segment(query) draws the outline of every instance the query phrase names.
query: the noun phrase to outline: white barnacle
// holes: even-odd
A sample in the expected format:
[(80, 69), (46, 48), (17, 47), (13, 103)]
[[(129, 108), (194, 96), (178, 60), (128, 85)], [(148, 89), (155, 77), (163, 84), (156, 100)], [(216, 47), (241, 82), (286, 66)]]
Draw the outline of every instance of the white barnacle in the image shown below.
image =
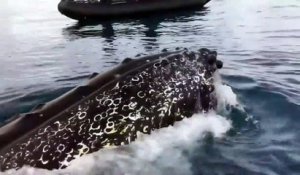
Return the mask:
[(134, 110), (137, 106), (137, 102), (130, 102), (129, 106), (128, 104), (129, 109)]
[(63, 140), (67, 140), (69, 137), (70, 136), (66, 133), (63, 133), (62, 138)]
[(193, 79), (196, 83), (200, 82), (200, 77), (198, 76), (194, 76)]
[(114, 107), (116, 108), (112, 108), (112, 112), (108, 114), (111, 115), (118, 114), (117, 109), (119, 108)]
[(114, 129), (116, 128), (105, 128), (104, 131), (104, 133), (109, 135), (110, 134), (116, 133), (118, 131)]
[(103, 104), (103, 105), (107, 106), (111, 106), (113, 104), (113, 100), (111, 99), (106, 99)]
[(93, 132), (92, 135), (98, 136), (101, 137), (104, 133), (101, 131), (97, 132)]
[(180, 93), (178, 97), (180, 98), (178, 99), (184, 99), (184, 97), (183, 93)]
[(164, 95), (168, 97), (170, 97), (173, 93), (171, 88), (170, 87), (166, 87), (168, 88), (164, 90)]
[(150, 75), (148, 73), (149, 69), (147, 69), (141, 73), (141, 75), (146, 76)]
[(206, 72), (206, 70), (203, 71), (203, 72), (198, 75), (203, 78), (204, 78), (204, 76)]
[(174, 97), (172, 100), (173, 105), (174, 104), (178, 102), (178, 98)]
[(124, 135), (128, 130), (130, 127), (129, 125), (125, 126), (119, 133), (120, 135)]
[(47, 126), (44, 128), (42, 128), (38, 130), (38, 135), (42, 135), (48, 132), (47, 129), (51, 126)]
[(57, 148), (57, 151), (61, 153), (62, 152), (64, 151), (66, 147), (65, 146), (64, 144), (59, 144)]
[(107, 122), (106, 127), (109, 128), (114, 128), (114, 123), (112, 122)]
[(91, 124), (89, 130), (90, 131), (95, 130), (99, 130), (100, 129), (100, 125), (96, 126), (98, 127), (93, 127), (93, 124)]
[(78, 150), (79, 154), (77, 155), (81, 156), (88, 153), (90, 149), (89, 148), (89, 147), (82, 142), (80, 143), (76, 144), (82, 148), (79, 148)]
[(147, 131), (149, 127), (150, 126), (144, 126), (143, 129), (143, 133), (147, 133)]
[(113, 122), (114, 118), (113, 120), (113, 117), (110, 117), (106, 120), (109, 122)]
[(18, 152), (15, 154), (15, 158), (18, 159), (22, 156), (22, 152)]
[(80, 119), (81, 120), (85, 118), (87, 114), (87, 112), (83, 112), (79, 111), (80, 112), (76, 112), (78, 113), (76, 114), (79, 120)]
[(180, 60), (180, 62), (185, 62), (186, 58), (185, 60), (185, 57), (181, 57)]
[[(113, 89), (113, 90), (117, 90), (121, 87), (119, 87), (119, 83), (118, 81)], [(118, 74), (117, 73), (117, 75), (118, 75)]]
[(45, 153), (49, 151), (50, 147), (49, 145), (46, 145), (44, 146), (42, 151), (44, 152), (42, 153)]
[(72, 130), (73, 129), (69, 127), (68, 129), (67, 127), (67, 130), (73, 133), (76, 131)]
[(164, 106), (160, 108), (156, 111), (163, 111), (165, 114), (167, 112), (168, 108), (165, 106)]
[(68, 121), (69, 123), (73, 123), (76, 119), (76, 115), (71, 116), (73, 117), (68, 118)]
[(101, 114), (96, 114), (98, 115), (95, 115), (93, 119), (95, 121), (93, 122), (100, 121), (101, 117), (102, 119)]
[(85, 125), (85, 123), (81, 124), (79, 128), (81, 129), (78, 131), (78, 134), (81, 135), (83, 134), (81, 133), (83, 129), (83, 128)]
[(62, 129), (62, 124), (58, 121), (57, 121), (53, 123), (59, 126), (57, 126), (57, 127), (60, 132), (63, 128)]
[(25, 152), (25, 157), (29, 157), (31, 155), (31, 151), (30, 153), (27, 149)]
[(128, 117), (129, 119), (134, 121), (140, 119), (141, 117), (141, 116), (140, 112), (135, 112), (137, 113), (130, 113)]
[(133, 76), (131, 80), (134, 82), (135, 82), (139, 81), (139, 77), (138, 76), (134, 76), (134, 78)]
[(113, 102), (115, 106), (120, 104), (122, 100), (122, 98), (118, 98), (114, 99), (114, 100)]
[(102, 100), (103, 96), (101, 95), (97, 95), (95, 99), (96, 99), (96, 101), (100, 102)]
[(149, 94), (151, 94), (155, 92), (155, 90), (154, 89), (150, 89), (149, 92)]
[(139, 91), (137, 94), (138, 97), (140, 98), (144, 98), (146, 95), (143, 91)]
[(44, 143), (46, 142), (42, 140), (36, 147), (35, 145), (34, 151), (39, 149), (39, 146), (40, 148), (43, 144)]

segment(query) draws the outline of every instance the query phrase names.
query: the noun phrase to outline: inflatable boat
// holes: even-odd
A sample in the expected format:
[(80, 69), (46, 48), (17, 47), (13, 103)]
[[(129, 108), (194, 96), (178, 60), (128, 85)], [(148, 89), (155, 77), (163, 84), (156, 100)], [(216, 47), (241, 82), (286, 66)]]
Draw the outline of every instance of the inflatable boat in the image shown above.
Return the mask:
[(119, 16), (126, 16), (136, 14), (144, 14), (155, 11), (170, 10), (182, 8), (193, 7), (202, 7), (211, 0), (62, 0), (58, 5), (58, 10), (64, 15), (73, 19), (81, 21), (89, 19), (109, 18)]

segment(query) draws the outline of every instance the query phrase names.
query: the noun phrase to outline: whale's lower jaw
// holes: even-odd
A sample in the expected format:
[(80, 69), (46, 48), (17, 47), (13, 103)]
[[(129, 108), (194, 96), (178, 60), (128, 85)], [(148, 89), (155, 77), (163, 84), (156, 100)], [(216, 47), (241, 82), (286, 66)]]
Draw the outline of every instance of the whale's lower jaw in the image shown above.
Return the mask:
[[(149, 134), (154, 130), (172, 125), (177, 121), (190, 117), (196, 112), (206, 112), (215, 108), (217, 102), (214, 89), (214, 75), (217, 68), (221, 68), (221, 62), (216, 60), (216, 52), (212, 52), (207, 49), (202, 49), (197, 52), (180, 51), (161, 55), (155, 59), (144, 59), (144, 63), (131, 70), (127, 70), (99, 88), (99, 89), (43, 123), (35, 129), (29, 132), (0, 150), (0, 170), (15, 169), (19, 168), (25, 165), (48, 169), (66, 168), (72, 160), (83, 155), (97, 151), (103, 147), (125, 145), (135, 140), (138, 132)], [(130, 63), (132, 59), (126, 59), (122, 64), (123, 67)]]

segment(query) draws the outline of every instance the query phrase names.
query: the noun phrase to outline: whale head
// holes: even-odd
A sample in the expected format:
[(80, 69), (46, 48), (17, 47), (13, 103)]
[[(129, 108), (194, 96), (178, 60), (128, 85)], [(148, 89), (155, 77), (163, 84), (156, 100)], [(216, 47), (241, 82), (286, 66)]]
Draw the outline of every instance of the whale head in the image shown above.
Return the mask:
[[(165, 53), (154, 56), (150, 56), (134, 60), (126, 58), (120, 66), (120, 71), (107, 73), (112, 78), (104, 78), (106, 83), (90, 94), (84, 96), (78, 101), (69, 107), (46, 120), (30, 132), (25, 132), (23, 136), (10, 143), (0, 150), (0, 170), (15, 169), (19, 168), (25, 165), (42, 168), (51, 169), (64, 168), (68, 166), (71, 161), (85, 154), (92, 153), (106, 147), (125, 145), (130, 143), (137, 138), (138, 133), (150, 134), (154, 130), (172, 125), (176, 122), (186, 118), (192, 117), (194, 113), (205, 112), (216, 109), (217, 103), (214, 84), (214, 76), (218, 69), (222, 68), (222, 62), (217, 59), (217, 52), (206, 49), (201, 49), (195, 52), (185, 50)], [(42, 113), (43, 109), (38, 112)]]
[[(216, 109), (217, 103), (214, 84), (214, 76), (218, 69), (222, 68), (222, 62), (217, 59), (217, 53), (203, 48), (196, 52), (183, 51), (174, 53), (164, 57), (154, 60), (147, 60), (145, 64), (130, 72), (118, 81), (115, 93), (119, 92), (123, 100), (130, 97), (130, 101), (136, 104), (135, 109), (143, 114), (148, 112), (147, 116), (153, 116), (148, 118), (149, 121), (145, 121), (148, 117), (141, 117), (138, 119), (139, 123), (136, 127), (143, 127), (144, 124), (151, 123), (151, 126), (140, 130), (149, 134), (154, 129), (164, 127), (182, 119), (190, 117), (195, 113), (200, 112), (207, 112)], [(130, 114), (136, 116), (137, 112), (136, 111)]]

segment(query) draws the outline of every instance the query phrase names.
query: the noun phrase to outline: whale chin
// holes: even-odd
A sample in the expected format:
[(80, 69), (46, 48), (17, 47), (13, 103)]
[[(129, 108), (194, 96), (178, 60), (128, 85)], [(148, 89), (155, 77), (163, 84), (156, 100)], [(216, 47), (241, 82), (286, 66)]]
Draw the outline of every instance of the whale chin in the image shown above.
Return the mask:
[(186, 118), (192, 117), (194, 113), (204, 113), (216, 109), (217, 103), (214, 84), (214, 76), (223, 65), (221, 61), (217, 59), (217, 52), (204, 48), (197, 51), (180, 50), (172, 52), (165, 50), (161, 54), (147, 56), (136, 59), (126, 58), (121, 64), (110, 71), (102, 74), (93, 73), (87, 85), (81, 86), (48, 103), (39, 105), (31, 112), (24, 114), (0, 128), (0, 170), (17, 169), (25, 165), (47, 169), (55, 169), (66, 168), (69, 163), (76, 158), (110, 146), (117, 146), (129, 144), (137, 138), (137, 133), (151, 134), (152, 131), (169, 126)]

